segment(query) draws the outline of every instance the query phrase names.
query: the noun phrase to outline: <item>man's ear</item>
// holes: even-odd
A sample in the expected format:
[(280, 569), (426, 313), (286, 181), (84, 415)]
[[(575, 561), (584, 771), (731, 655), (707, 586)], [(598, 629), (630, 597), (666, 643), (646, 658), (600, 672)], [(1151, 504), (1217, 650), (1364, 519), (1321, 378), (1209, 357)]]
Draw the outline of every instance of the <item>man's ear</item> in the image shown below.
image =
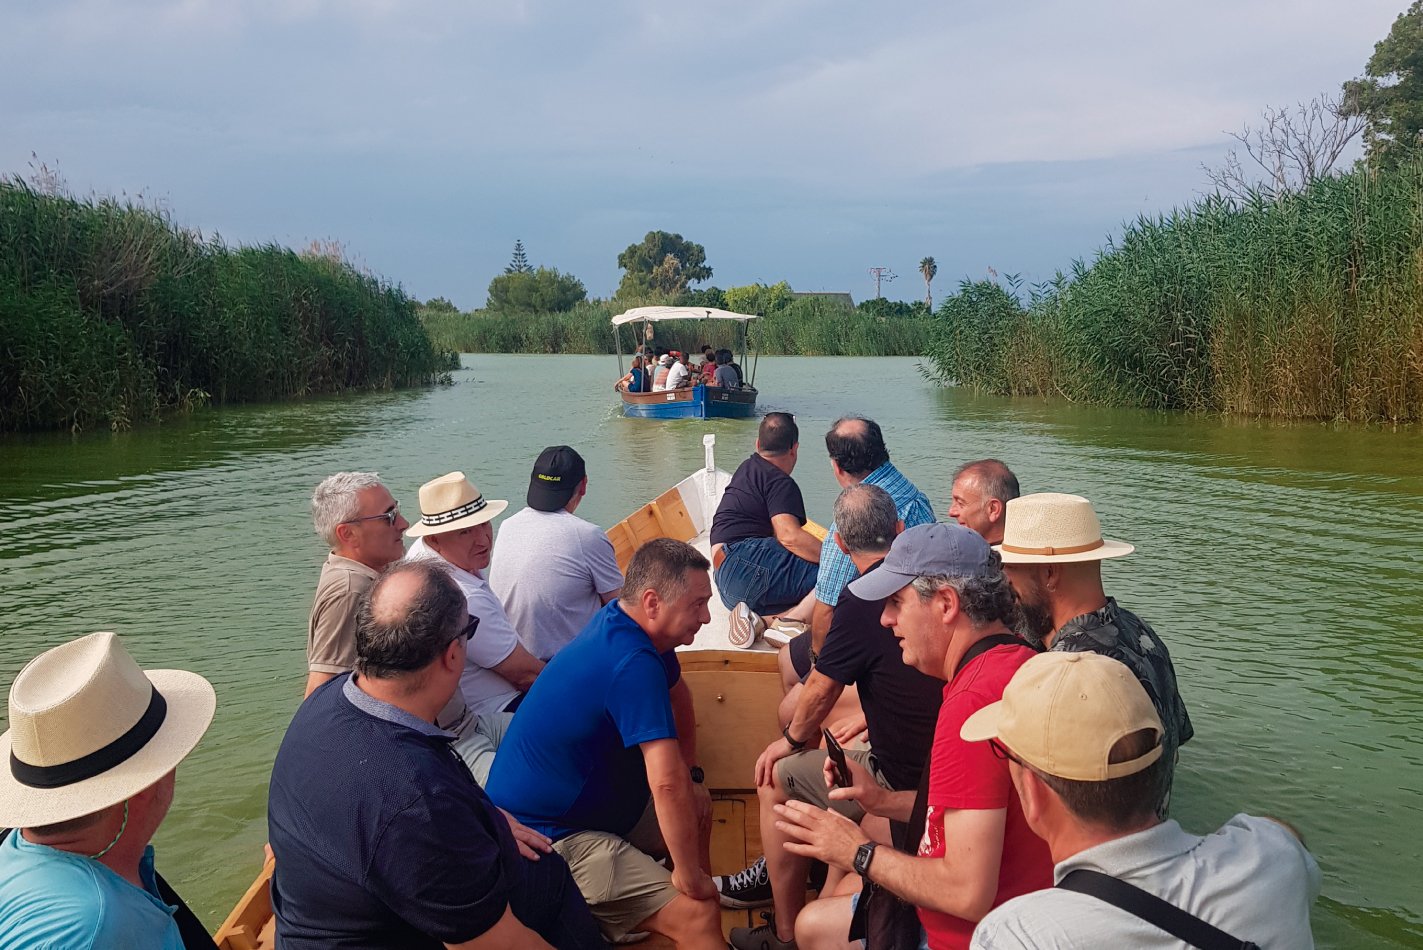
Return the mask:
[(833, 533), (833, 537), (838, 548), (847, 555), (851, 554), (843, 541), (838, 530)]
[(661, 602), (656, 592), (653, 588), (649, 587), (642, 592), (639, 598), (639, 602), (643, 612), (649, 621), (655, 621), (660, 612)]
[(901, 519), (896, 522), (895, 534), (896, 536), (902, 533), (905, 529), (905, 522)]
[(1003, 519), (1006, 509), (1004, 503), (999, 499), (991, 497), (987, 500), (987, 510), (990, 522), (997, 523)]
[(336, 525), (335, 534), (338, 547), (344, 547), (349, 546), (354, 537), (354, 529), (353, 525), (346, 523)]
[(952, 587), (945, 587), (936, 592), (934, 601), (936, 609), (940, 611), (940, 616), (946, 626), (954, 621), (960, 612), (960, 602), (958, 594)]
[(1032, 770), (1020, 765), (1011, 765), (1010, 775), (1017, 792), (1025, 820), (1035, 831), (1039, 827), (1047, 802), (1044, 797), (1052, 793)]

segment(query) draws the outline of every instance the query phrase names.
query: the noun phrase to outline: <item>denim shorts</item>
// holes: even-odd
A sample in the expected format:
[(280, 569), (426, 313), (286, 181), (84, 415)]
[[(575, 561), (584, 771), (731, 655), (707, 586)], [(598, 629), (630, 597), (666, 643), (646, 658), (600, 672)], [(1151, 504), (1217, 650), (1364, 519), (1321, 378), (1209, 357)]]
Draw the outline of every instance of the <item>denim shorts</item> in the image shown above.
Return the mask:
[(756, 613), (776, 613), (796, 605), (815, 585), (818, 566), (793, 554), (773, 538), (749, 538), (724, 545), (725, 559), (715, 573), (716, 584), (723, 604), (730, 610), (739, 602), (744, 602)]

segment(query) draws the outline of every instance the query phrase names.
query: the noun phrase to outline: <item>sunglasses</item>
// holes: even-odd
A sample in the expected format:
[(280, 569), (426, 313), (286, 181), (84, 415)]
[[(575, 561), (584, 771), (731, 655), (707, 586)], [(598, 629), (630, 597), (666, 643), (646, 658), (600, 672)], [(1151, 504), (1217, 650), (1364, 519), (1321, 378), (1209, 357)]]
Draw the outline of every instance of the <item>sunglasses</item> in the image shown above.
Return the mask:
[(396, 520), (400, 515), (398, 502), (385, 512), (374, 515), (355, 518), (344, 521), (341, 523), (346, 524), (382, 519), (386, 521), (388, 525), (393, 527)]
[(467, 642), (471, 640), (479, 625), (480, 618), (476, 616), (470, 615), (467, 623), (455, 637), (451, 639), (451, 643), (462, 637)]

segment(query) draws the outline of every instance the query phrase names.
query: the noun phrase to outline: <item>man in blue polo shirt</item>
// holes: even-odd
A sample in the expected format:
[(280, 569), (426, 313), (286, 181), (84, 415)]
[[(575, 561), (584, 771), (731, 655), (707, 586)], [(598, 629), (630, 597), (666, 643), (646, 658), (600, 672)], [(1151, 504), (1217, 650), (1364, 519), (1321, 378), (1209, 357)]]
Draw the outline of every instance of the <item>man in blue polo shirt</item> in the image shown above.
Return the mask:
[(337, 947), (508, 947), (580, 950), (606, 947), (562, 859), (548, 852), (545, 838), (514, 822), (493, 805), (449, 744), (454, 737), (433, 723), (458, 686), (465, 664), (466, 642), (477, 626), (467, 615), (464, 595), (444, 571), (427, 562), (406, 562), (387, 570), (358, 608), (356, 673), (338, 677), (315, 691), (298, 710), (277, 754), (269, 794), (269, 835), (277, 866), (271, 890), (279, 944), (288, 950)]
[[(553, 850), (564, 857), (605, 934), (614, 939), (634, 931), (654, 931), (668, 936), (682, 950), (724, 950), (716, 893), (709, 875), (709, 803), (695, 759), (695, 734), (690, 692), (682, 681), (674, 647), (689, 644), (709, 618), (709, 563), (691, 545), (658, 538), (641, 547), (628, 565), (621, 598), (606, 605), (571, 643), (555, 655), (527, 695), (504, 740), (489, 776), (489, 794), (522, 822), (553, 839)], [(671, 871), (654, 859), (665, 855), (672, 859)]]
[[(745, 609), (759, 614), (776, 613), (796, 605), (814, 587), (822, 542), (805, 530), (806, 514), (802, 493), (791, 475), (798, 459), (798, 427), (789, 412), (769, 412), (760, 423), (755, 452), (739, 466), (726, 487), (712, 523), (710, 539), (717, 588), (725, 606), (743, 616)], [(755, 636), (750, 624), (732, 622), (732, 645), (749, 648)]]

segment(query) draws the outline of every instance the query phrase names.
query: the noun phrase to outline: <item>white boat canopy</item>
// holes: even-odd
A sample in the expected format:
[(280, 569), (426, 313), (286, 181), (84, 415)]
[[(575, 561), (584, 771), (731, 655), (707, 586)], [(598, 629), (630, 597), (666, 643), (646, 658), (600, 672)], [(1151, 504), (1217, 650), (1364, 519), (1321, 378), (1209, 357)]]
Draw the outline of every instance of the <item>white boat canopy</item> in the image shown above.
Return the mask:
[(654, 322), (668, 320), (694, 320), (709, 319), (732, 320), (744, 323), (759, 318), (755, 315), (738, 313), (714, 308), (692, 307), (651, 306), (631, 309), (612, 318), (611, 323), (614, 327), (640, 321)]

